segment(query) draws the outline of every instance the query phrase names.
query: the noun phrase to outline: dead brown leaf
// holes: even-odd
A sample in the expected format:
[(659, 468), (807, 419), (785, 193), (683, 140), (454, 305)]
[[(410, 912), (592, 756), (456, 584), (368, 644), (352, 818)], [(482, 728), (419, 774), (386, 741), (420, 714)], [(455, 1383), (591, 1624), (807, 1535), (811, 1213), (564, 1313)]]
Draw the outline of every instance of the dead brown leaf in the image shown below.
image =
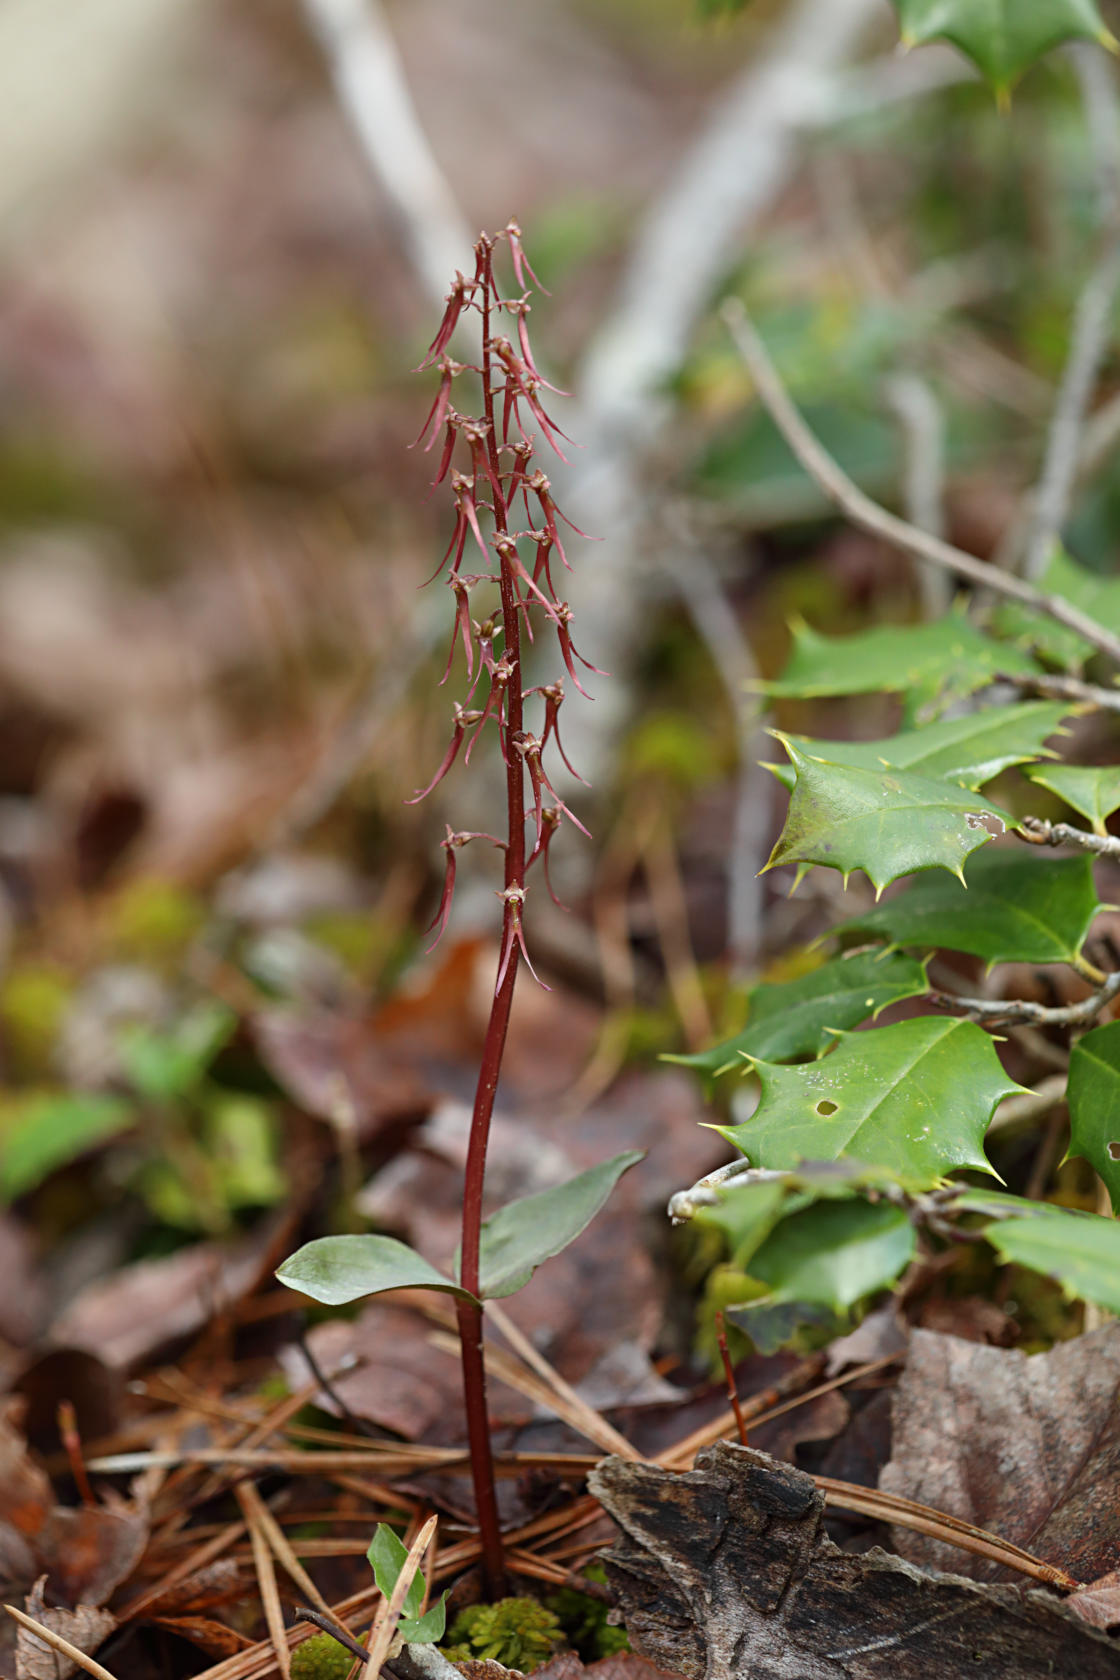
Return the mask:
[(538, 1680), (584, 1680), (587, 1676), (595, 1680), (662, 1680), (672, 1672), (659, 1668), (645, 1658), (633, 1652), (624, 1652), (605, 1657), (585, 1666), (573, 1652), (561, 1652), (534, 1672)]
[[(921, 1330), (913, 1332), (907, 1364), (896, 1391), (893, 1418), (893, 1454), (879, 1481), (883, 1488), (990, 1530), (1084, 1580), (1093, 1581), (1116, 1567), (1120, 1548), (1120, 1322), (1033, 1356)], [(988, 1578), (994, 1566), (909, 1531), (895, 1535), (898, 1550), (911, 1562)]]
[[(25, 1602), (26, 1613), (39, 1623), (59, 1635), (84, 1654), (91, 1655), (116, 1628), (116, 1619), (110, 1612), (82, 1603), (74, 1611), (44, 1604), (44, 1577), (36, 1581)], [(20, 1624), (16, 1631), (15, 1652), (15, 1680), (63, 1680), (79, 1671), (74, 1663)]]
[(232, 1656), (252, 1643), (250, 1639), (224, 1624), (203, 1616), (191, 1616), (173, 1617), (153, 1616), (144, 1618), (154, 1624), (193, 1643), (216, 1661)]
[(233, 1244), (199, 1243), (162, 1258), (142, 1261), (120, 1269), (81, 1290), (52, 1325), (52, 1340), (93, 1351), (108, 1365), (125, 1370), (167, 1343), (194, 1334), (205, 1326), (214, 1310), (237, 1301), (256, 1283), (273, 1241), (272, 1227), (265, 1222), (250, 1236)]
[(1089, 1584), (1066, 1599), (1066, 1606), (1094, 1626), (1104, 1629), (1111, 1629), (1120, 1623), (1120, 1570), (1116, 1570)]

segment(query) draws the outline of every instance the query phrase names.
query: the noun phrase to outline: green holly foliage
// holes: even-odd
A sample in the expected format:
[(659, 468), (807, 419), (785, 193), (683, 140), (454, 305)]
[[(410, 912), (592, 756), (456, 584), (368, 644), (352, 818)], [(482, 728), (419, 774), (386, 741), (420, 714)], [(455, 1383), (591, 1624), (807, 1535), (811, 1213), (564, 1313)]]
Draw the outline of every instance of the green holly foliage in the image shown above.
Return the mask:
[[(1011, 766), (1054, 754), (1044, 743), (1058, 731), (1070, 708), (1060, 702), (1036, 701), (982, 709), (877, 740), (865, 742), (831, 742), (773, 732), (778, 739), (804, 755), (854, 768), (904, 770), (927, 777), (942, 778), (975, 790)], [(792, 789), (797, 775), (791, 765), (769, 767), (786, 788)]]
[[(994, 626), (1000, 634), (1010, 637), (1022, 652), (1027, 650), (1066, 670), (1078, 671), (1093, 654), (1092, 646), (1074, 631), (1043, 614), (1014, 602), (1004, 601), (995, 613)], [(1091, 571), (1081, 566), (1059, 547), (1055, 550), (1038, 584), (1043, 593), (1060, 597), (1112, 632), (1120, 634), (1120, 579)]]
[(923, 994), (929, 989), (925, 966), (902, 952), (861, 951), (836, 958), (789, 982), (759, 984), (749, 995), (750, 1022), (740, 1033), (701, 1053), (665, 1057), (713, 1076), (735, 1069), (744, 1071), (744, 1057), (776, 1062), (821, 1055), (834, 1044), (836, 1031), (852, 1028), (894, 1003)]
[(1056, 859), (1031, 851), (994, 847), (968, 859), (963, 882), (939, 873), (920, 878), (894, 897), (863, 912), (836, 930), (884, 938), (896, 946), (953, 949), (981, 957), (990, 964), (1015, 961), (1033, 963), (1074, 962), (1100, 905), (1088, 856)]
[(889, 1286), (912, 1259), (916, 1249), (916, 1233), (904, 1207), (854, 1198), (808, 1207), (783, 1219), (762, 1243), (750, 1262), (750, 1275), (769, 1285), (768, 1302), (814, 1302), (844, 1311), (872, 1293)]
[(757, 1166), (788, 1171), (804, 1161), (835, 1161), (843, 1157), (860, 1162), (881, 1163), (911, 1179), (932, 1184), (958, 1166), (991, 1172), (983, 1147), (984, 1136), (998, 1101), (1022, 1089), (1005, 1075), (989, 1036), (971, 1022), (924, 1017), (868, 1031), (840, 1034), (836, 1050), (816, 1063), (789, 1066), (752, 1061), (763, 1090), (758, 1107), (748, 1121), (717, 1129)]
[(839, 639), (822, 636), (802, 622), (793, 625), (793, 648), (781, 676), (758, 686), (773, 698), (802, 698), (892, 692), (906, 696), (915, 704), (944, 704), (982, 689), (997, 672), (1028, 675), (1039, 668), (1021, 648), (992, 640), (955, 611), (935, 622), (910, 625), (881, 626)]
[(969, 1189), (955, 1205), (960, 1213), (976, 1212), (991, 1218), (983, 1233), (1004, 1263), (1015, 1263), (1055, 1278), (1069, 1298), (1088, 1300), (1113, 1313), (1120, 1313), (1120, 1222), (1089, 1213), (1000, 1193)]
[(940, 38), (951, 42), (970, 58), (1001, 98), (1005, 99), (1014, 83), (1037, 59), (1064, 42), (1076, 39), (1112, 42), (1094, 0), (895, 0), (904, 44), (912, 45)]
[(868, 771), (809, 757), (786, 743), (797, 777), (784, 827), (765, 867), (791, 862), (814, 863), (840, 870), (846, 879), (853, 870), (864, 870), (878, 891), (902, 874), (940, 867), (960, 876), (965, 858), (1012, 822), (1008, 814), (981, 797), (947, 782), (902, 771)]
[(1056, 794), (1077, 813), (1089, 820), (1095, 833), (1103, 836), (1106, 832), (1106, 818), (1120, 807), (1120, 765), (1097, 767), (1061, 764), (1034, 768), (1027, 772), (1030, 780)]
[(1107, 1188), (1114, 1213), (1120, 1212), (1120, 1022), (1114, 1021), (1086, 1033), (1076, 1042), (1071, 1055), (1067, 1096), (1070, 1120), (1069, 1154), (1083, 1157), (1091, 1164)]

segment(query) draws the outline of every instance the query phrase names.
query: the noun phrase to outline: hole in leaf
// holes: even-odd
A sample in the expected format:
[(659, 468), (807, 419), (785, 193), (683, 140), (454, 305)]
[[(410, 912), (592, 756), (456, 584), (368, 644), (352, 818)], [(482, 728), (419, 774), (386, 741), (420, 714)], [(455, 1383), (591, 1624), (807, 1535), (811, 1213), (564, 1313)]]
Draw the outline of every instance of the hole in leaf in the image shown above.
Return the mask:
[(836, 1113), (838, 1105), (826, 1099), (822, 1099), (816, 1106), (816, 1112), (821, 1115), (826, 1117)]
[(1120, 1141), (1110, 1141), (1107, 1146), (1107, 1151), (1110, 1159), (1114, 1161), (1120, 1161)]

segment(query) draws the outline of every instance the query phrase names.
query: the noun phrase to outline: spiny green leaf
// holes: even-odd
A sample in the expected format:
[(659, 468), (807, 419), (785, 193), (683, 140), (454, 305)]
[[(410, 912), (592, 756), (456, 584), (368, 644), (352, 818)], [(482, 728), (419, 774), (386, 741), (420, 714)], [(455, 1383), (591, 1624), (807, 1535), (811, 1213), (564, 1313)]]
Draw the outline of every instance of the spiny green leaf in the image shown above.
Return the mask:
[(1109, 1192), (1114, 1213), (1120, 1211), (1120, 1022), (1112, 1022), (1084, 1034), (1077, 1042), (1071, 1054), (1067, 1096), (1071, 1129), (1069, 1154), (1085, 1158), (1099, 1175)]
[(134, 1106), (122, 1098), (96, 1093), (34, 1092), (7, 1099), (0, 1111), (0, 1199), (11, 1200), (30, 1191), (56, 1170), (69, 1164), (88, 1150), (134, 1125), (136, 1118)]
[(984, 686), (997, 670), (1023, 675), (1038, 671), (1033, 660), (1016, 648), (988, 639), (956, 610), (934, 623), (880, 627), (842, 638), (823, 637), (802, 622), (793, 626), (794, 648), (780, 678), (757, 685), (775, 698), (802, 698), (887, 691), (929, 698), (939, 693), (944, 697), (962, 697)]
[[(500, 1298), (510, 1295), (527, 1283), (536, 1267), (568, 1246), (602, 1208), (621, 1175), (644, 1157), (644, 1151), (627, 1151), (595, 1166), (565, 1183), (511, 1202), (494, 1214), (482, 1227), (480, 1258), (480, 1293), (483, 1298)], [(459, 1276), (458, 1255), (454, 1273)]]
[(983, 958), (990, 964), (1015, 961), (1042, 963), (1075, 961), (1099, 905), (1090, 857), (1084, 855), (1067, 859), (1048, 859), (1027, 851), (1013, 851), (1000, 847), (977, 853), (965, 866), (964, 884), (943, 875), (930, 875), (914, 882), (904, 891), (844, 924), (835, 932), (853, 931), (884, 938), (894, 945), (960, 950)]
[(368, 1296), (400, 1288), (430, 1288), (469, 1298), (469, 1293), (437, 1270), (412, 1249), (397, 1239), (381, 1235), (343, 1235), (316, 1239), (301, 1247), (282, 1264), (275, 1274), (282, 1283), (326, 1305), (342, 1305)]
[(722, 1232), (727, 1242), (731, 1265), (742, 1271), (749, 1271), (751, 1258), (787, 1210), (790, 1193), (790, 1180), (772, 1179), (730, 1187), (721, 1193), (719, 1202), (713, 1206), (699, 1209), (694, 1217), (697, 1224), (715, 1227)]
[(989, 802), (950, 783), (899, 771), (876, 772), (848, 768), (805, 756), (786, 743), (797, 777), (785, 825), (765, 867), (798, 860), (839, 869), (846, 878), (855, 869), (863, 869), (878, 891), (900, 875), (938, 866), (958, 875), (966, 857), (1002, 830), (1012, 819)]
[[(892, 768), (934, 778), (942, 778), (975, 790), (1008, 767), (1044, 756), (1055, 756), (1043, 743), (1059, 729), (1070, 708), (1061, 702), (1034, 701), (982, 709), (959, 718), (945, 719), (883, 739), (865, 742), (830, 742), (772, 731), (783, 744), (790, 743), (804, 755), (851, 767), (873, 770)], [(796, 776), (792, 766), (769, 766), (783, 784), (792, 789)]]
[[(1005, 1263), (1016, 1263), (1054, 1278), (1070, 1297), (1090, 1301), (1114, 1313), (1120, 1313), (1120, 1222), (1091, 1213), (1084, 1213), (1047, 1204), (1023, 1202), (1020, 1209), (992, 1220), (984, 1235)], [(984, 1212), (980, 1193), (969, 1193), (960, 1204)], [(1016, 1198), (1002, 1198), (1005, 1204)]]
[(836, 1051), (816, 1063), (791, 1066), (754, 1062), (763, 1089), (759, 1106), (750, 1119), (736, 1126), (715, 1128), (759, 1167), (790, 1170), (803, 1160), (834, 1160), (846, 1154), (861, 1162), (886, 1165), (910, 1178), (930, 1183), (957, 1166), (992, 1171), (983, 1153), (983, 1138), (997, 1102), (1022, 1088), (1006, 1077), (989, 1036), (972, 1022), (925, 1017), (869, 1031), (841, 1034)]
[(1096, 834), (1106, 834), (1106, 818), (1120, 807), (1120, 765), (1096, 767), (1063, 764), (1036, 768), (1026, 772), (1030, 780), (1057, 794), (1065, 803), (1090, 821)]
[(955, 45), (973, 61), (998, 94), (1005, 95), (1023, 72), (1048, 51), (1071, 38), (1112, 42), (1094, 0), (895, 0), (904, 44), (911, 45), (942, 37)]
[[(1089, 571), (1058, 546), (1039, 582), (1039, 588), (1045, 593), (1059, 596), (1095, 620), (1104, 628), (1120, 635), (1120, 579)], [(1072, 630), (1048, 617), (1013, 602), (1002, 602), (994, 617), (994, 628), (1024, 649), (1029, 648), (1049, 661), (1066, 669), (1079, 669), (1094, 651), (1090, 644)]]
[(868, 951), (839, 957), (790, 982), (759, 984), (750, 994), (750, 1022), (742, 1032), (703, 1053), (663, 1058), (715, 1075), (737, 1067), (742, 1071), (744, 1056), (776, 1062), (804, 1056), (818, 1056), (833, 1045), (835, 1030), (852, 1028), (895, 1002), (926, 993), (929, 984), (923, 965), (899, 953)]
[[(397, 1631), (407, 1643), (434, 1643), (442, 1639), (445, 1630), (447, 1590), (423, 1616), (419, 1615), (426, 1587), (424, 1575), (418, 1569), (407, 1591)], [(396, 1585), (408, 1556), (408, 1549), (388, 1525), (379, 1523), (367, 1554), (379, 1592), (388, 1601)]]
[(843, 1310), (869, 1294), (892, 1283), (914, 1256), (916, 1241), (914, 1228), (904, 1208), (854, 1199), (818, 1204), (785, 1218), (771, 1231), (750, 1261), (749, 1274), (770, 1285), (772, 1302), (818, 1302)]

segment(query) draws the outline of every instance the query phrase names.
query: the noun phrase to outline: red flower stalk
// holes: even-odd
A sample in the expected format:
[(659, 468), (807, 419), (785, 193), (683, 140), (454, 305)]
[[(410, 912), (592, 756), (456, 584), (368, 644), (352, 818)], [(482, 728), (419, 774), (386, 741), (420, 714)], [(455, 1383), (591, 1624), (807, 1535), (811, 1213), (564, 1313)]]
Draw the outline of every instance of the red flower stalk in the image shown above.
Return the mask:
[[(417, 442), (430, 451), (443, 436), (433, 489), (449, 477), (456, 521), (435, 577), (450, 565), (447, 581), (456, 599), (455, 620), (444, 681), (448, 680), (459, 641), (465, 649), (469, 702), (484, 671), (490, 687), (482, 710), (455, 705), (452, 737), (433, 779), (413, 804), (438, 786), (454, 764), (469, 731), (464, 764), (468, 764), (487, 720), (495, 719), (505, 771), (507, 838), (446, 831), (444, 884), (431, 927), (440, 939), (450, 917), (459, 849), (472, 838), (488, 838), (504, 851), (503, 911), (495, 990), (472, 1113), (465, 1177), (460, 1278), (467, 1295), (457, 1302), (469, 1442), (483, 1562), (488, 1587), (496, 1597), (504, 1584), (504, 1556), (495, 1495), (485, 1387), (480, 1290), (480, 1245), (487, 1145), (516, 979), (522, 958), (534, 977), (523, 930), (527, 871), (540, 859), (550, 897), (558, 904), (549, 876), (549, 846), (565, 818), (587, 832), (556, 792), (543, 760), (553, 742), (564, 767), (576, 774), (559, 741), (558, 712), (564, 696), (562, 679), (525, 689), (522, 668), (522, 630), (531, 639), (535, 614), (555, 627), (565, 668), (582, 692), (573, 661), (595, 670), (571, 645), (569, 606), (557, 598), (549, 566), (553, 548), (568, 566), (559, 533), (559, 520), (578, 531), (552, 500), (550, 480), (533, 466), (534, 439), (523, 432), (520, 405), (524, 404), (556, 453), (563, 434), (543, 409), (540, 392), (557, 389), (541, 378), (528, 337), (529, 281), (539, 285), (525, 254), (518, 225), (512, 221), (498, 238), (479, 237), (473, 279), (458, 273), (423, 366), (439, 365), (440, 385)], [(477, 367), (451, 360), (446, 349), (466, 310), (481, 321), (481, 352)], [(470, 417), (451, 406), (452, 382), (472, 370), (480, 377), (482, 411)], [(494, 257), (499, 240), (507, 242), (520, 297), (503, 301), (495, 282)], [(460, 574), (469, 535), (496, 570)], [(470, 619), (468, 596), (482, 584), (495, 588), (497, 598), (478, 620)], [(518, 348), (494, 331), (495, 313), (503, 309), (517, 319)], [(544, 713), (539, 736), (525, 728), (524, 707), (539, 694)], [(520, 495), (528, 523), (541, 528), (512, 532), (509, 511)], [(522, 536), (537, 546), (532, 566), (527, 568), (517, 549)], [(536, 822), (534, 849), (527, 856), (526, 815)]]

